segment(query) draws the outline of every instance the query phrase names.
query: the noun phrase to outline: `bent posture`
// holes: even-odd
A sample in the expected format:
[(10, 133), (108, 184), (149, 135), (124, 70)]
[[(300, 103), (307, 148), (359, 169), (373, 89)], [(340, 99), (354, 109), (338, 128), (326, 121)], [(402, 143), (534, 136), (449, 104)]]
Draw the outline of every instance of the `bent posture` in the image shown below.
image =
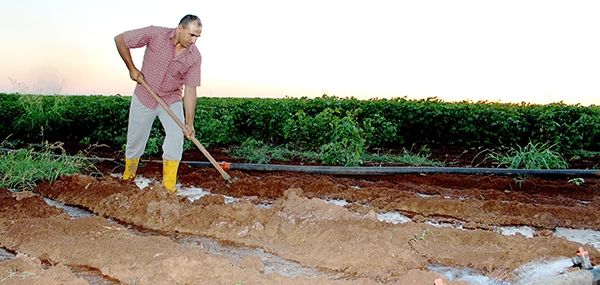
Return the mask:
[[(123, 175), (123, 180), (132, 180), (135, 176), (139, 161), (144, 151), (154, 120), (158, 116), (165, 131), (165, 139), (162, 146), (163, 152), (163, 185), (170, 191), (175, 192), (178, 166), (182, 156), (183, 148), (183, 136), (191, 137), (195, 136), (194, 125), (194, 118), (197, 94), (196, 87), (200, 85), (200, 77), (201, 55), (195, 44), (202, 31), (202, 24), (199, 18), (193, 15), (185, 15), (176, 28), (170, 28), (151, 26), (125, 32), (115, 37), (115, 42), (119, 53), (129, 71), (130, 78), (138, 83), (132, 97), (129, 113), (126, 152), (126, 163)], [(157, 94), (161, 97), (180, 120), (185, 122), (185, 131), (181, 129), (145, 88), (140, 84), (142, 80), (146, 81)], [(146, 46), (141, 72), (134, 64), (130, 52), (130, 48), (138, 48)], [(185, 85), (183, 99), (182, 103), (182, 89)]]

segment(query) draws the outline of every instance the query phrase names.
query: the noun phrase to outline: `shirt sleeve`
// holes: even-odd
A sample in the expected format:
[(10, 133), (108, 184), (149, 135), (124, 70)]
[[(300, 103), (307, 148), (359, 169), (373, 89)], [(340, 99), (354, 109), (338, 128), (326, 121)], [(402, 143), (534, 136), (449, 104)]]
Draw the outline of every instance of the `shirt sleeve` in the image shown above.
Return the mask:
[(143, 28), (127, 31), (123, 33), (124, 41), (127, 48), (137, 48), (145, 46), (149, 44), (152, 38), (156, 35), (158, 31), (158, 27), (153, 26), (149, 26)]
[(196, 86), (200, 86), (201, 82), (201, 56), (189, 69), (186, 75), (185, 86), (189, 86), (192, 87)]

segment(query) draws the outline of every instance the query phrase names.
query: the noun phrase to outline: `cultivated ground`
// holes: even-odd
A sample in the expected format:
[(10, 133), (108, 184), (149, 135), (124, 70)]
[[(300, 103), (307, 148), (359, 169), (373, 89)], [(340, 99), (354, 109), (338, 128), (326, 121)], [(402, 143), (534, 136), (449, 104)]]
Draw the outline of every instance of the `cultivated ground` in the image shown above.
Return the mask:
[[(95, 178), (81, 175), (65, 177), (51, 184), (41, 184), (34, 190), (40, 194), (0, 191), (0, 246), (8, 251), (0, 264), (0, 284), (326, 284), (433, 284), (435, 278), (444, 278), (447, 284), (482, 284), (469, 281), (448, 281), (448, 272), (473, 272), (492, 284), (525, 284), (533, 280), (576, 269), (565, 269), (580, 245), (588, 250), (593, 262), (600, 261), (600, 252), (590, 244), (583, 245), (561, 237), (561, 233), (576, 229), (600, 230), (600, 178), (586, 177), (583, 187), (569, 183), (566, 178), (529, 178), (518, 184), (510, 177), (453, 175), (405, 175), (358, 177), (327, 176), (291, 173), (229, 172), (239, 180), (228, 186), (214, 169), (181, 167), (179, 178), (183, 192), (198, 193), (200, 188), (208, 192), (198, 199), (171, 194), (153, 183), (141, 190), (135, 183), (121, 181), (109, 174), (121, 170), (107, 164), (102, 167), (105, 176)], [(88, 209), (94, 213), (74, 217), (47, 203), (41, 195), (62, 203)], [(139, 175), (160, 181), (161, 164), (147, 163), (140, 168)], [(505, 235), (511, 226), (528, 226), (523, 234)], [(543, 264), (561, 267), (557, 272), (538, 272)]]

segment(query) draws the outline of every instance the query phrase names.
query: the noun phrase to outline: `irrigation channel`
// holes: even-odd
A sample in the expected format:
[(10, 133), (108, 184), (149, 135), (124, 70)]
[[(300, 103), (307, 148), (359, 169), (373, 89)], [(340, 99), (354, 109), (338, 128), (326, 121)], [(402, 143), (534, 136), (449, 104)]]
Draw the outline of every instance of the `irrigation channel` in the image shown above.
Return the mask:
[(598, 269), (586, 270), (572, 266), (579, 246), (588, 252), (592, 265), (600, 260), (600, 180), (597, 175), (586, 175), (584, 185), (572, 185), (564, 174), (540, 177), (532, 176), (517, 184), (512, 176), (427, 173), (405, 174), (314, 174), (305, 172), (233, 170), (229, 173), (238, 179), (232, 184), (226, 184), (214, 169), (180, 166), (178, 194), (170, 194), (160, 186), (161, 164), (149, 162), (141, 166), (135, 182), (122, 182), (114, 163), (101, 163), (102, 177), (75, 175), (38, 185), (34, 193), (0, 190), (0, 284), (432, 284), (437, 277), (450, 284), (594, 284)]

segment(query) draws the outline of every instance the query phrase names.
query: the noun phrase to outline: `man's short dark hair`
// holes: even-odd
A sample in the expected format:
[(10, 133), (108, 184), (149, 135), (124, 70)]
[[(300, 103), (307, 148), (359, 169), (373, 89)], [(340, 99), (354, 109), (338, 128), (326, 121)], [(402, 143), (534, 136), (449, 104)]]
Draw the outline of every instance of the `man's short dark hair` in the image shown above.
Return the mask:
[(194, 15), (189, 14), (187, 15), (186, 15), (180, 20), (179, 25), (185, 27), (190, 23), (194, 21), (197, 21), (199, 26), (203, 26), (202, 25), (200, 18)]

